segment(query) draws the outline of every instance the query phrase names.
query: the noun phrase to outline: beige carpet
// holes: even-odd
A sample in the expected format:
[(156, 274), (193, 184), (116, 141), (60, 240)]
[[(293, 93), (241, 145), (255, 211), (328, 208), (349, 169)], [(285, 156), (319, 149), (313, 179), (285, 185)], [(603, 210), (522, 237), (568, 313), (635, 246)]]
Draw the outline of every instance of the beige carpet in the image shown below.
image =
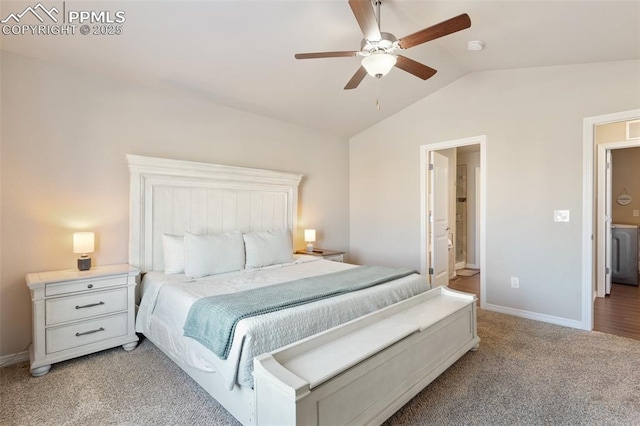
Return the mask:
[[(640, 425), (640, 341), (594, 332), (586, 332), (480, 310), (478, 330), (482, 339), (479, 351), (467, 354), (387, 421), (387, 425)], [(118, 348), (54, 365), (50, 373), (40, 378), (32, 378), (25, 363), (0, 369), (0, 425), (219, 425), (238, 424), (232, 417), (148, 341), (144, 341), (130, 354)]]

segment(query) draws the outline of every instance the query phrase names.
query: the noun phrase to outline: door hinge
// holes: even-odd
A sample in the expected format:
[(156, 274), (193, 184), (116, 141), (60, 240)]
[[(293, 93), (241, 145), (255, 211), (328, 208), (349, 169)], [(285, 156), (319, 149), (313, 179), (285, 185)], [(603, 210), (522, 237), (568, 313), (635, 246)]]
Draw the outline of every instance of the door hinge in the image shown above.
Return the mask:
[(433, 275), (434, 273), (434, 272), (433, 268), (429, 268), (428, 273), (430, 274), (428, 275)]
[(434, 169), (434, 165), (435, 164), (431, 163), (429, 165), (429, 171), (433, 171)]
[(605, 268), (606, 275), (610, 274), (610, 270), (607, 266), (607, 268)]

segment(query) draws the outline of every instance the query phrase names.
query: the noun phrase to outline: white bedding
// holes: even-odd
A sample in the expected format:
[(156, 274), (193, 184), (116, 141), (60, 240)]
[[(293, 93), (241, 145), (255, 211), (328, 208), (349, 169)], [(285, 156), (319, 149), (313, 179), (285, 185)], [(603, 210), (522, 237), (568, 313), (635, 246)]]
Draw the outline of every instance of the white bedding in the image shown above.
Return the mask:
[(152, 341), (189, 366), (205, 371), (218, 372), (226, 387), (230, 389), (236, 384), (243, 386), (252, 386), (253, 357), (278, 348), (370, 312), (428, 290), (428, 284), (425, 278), (417, 274), (355, 292), (272, 313), (244, 319), (238, 323), (228, 360), (222, 360), (195, 340), (182, 336), (182, 330), (191, 305), (199, 298), (276, 284), (354, 267), (348, 264), (324, 260), (311, 256), (296, 256), (293, 263), (239, 271), (189, 280), (183, 274), (167, 275), (161, 272), (150, 272), (145, 275), (141, 287), (142, 298), (136, 322), (136, 331), (147, 335)]

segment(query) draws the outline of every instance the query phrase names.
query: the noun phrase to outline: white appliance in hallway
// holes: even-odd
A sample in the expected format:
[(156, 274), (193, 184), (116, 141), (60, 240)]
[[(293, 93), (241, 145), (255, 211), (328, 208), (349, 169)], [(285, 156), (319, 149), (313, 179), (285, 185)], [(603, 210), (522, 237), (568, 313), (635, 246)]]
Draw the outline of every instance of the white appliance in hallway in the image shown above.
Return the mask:
[(611, 254), (612, 258), (611, 267), (611, 282), (619, 284), (639, 285), (639, 260), (638, 250), (639, 238), (638, 240), (639, 229), (639, 225), (634, 225), (612, 224), (612, 247)]

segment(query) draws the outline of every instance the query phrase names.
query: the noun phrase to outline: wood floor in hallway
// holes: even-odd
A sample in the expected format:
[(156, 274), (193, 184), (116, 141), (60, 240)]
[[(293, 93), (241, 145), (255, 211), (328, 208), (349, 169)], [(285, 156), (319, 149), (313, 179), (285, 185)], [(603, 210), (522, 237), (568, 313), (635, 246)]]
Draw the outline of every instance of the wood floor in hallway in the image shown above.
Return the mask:
[(640, 287), (621, 284), (612, 284), (611, 294), (603, 298), (596, 298), (594, 306), (594, 330), (600, 331), (640, 340)]
[(479, 273), (470, 277), (461, 276), (457, 276), (449, 280), (448, 287), (452, 289), (468, 293), (475, 294), (479, 301), (480, 295), (480, 273)]

